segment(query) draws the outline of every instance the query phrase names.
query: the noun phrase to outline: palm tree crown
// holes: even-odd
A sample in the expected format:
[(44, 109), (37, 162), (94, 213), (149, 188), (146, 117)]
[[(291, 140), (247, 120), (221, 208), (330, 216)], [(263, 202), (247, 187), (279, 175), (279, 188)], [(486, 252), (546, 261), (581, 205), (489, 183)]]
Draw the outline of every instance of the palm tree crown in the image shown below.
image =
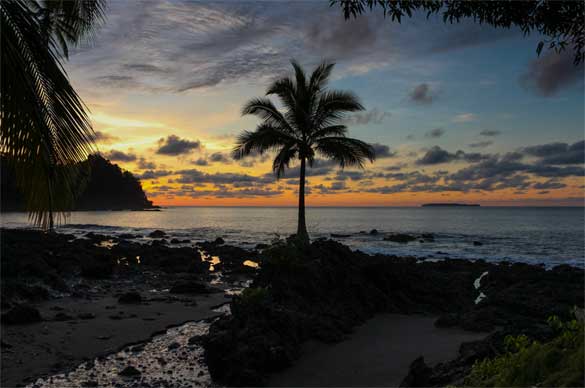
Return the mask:
[(273, 170), (279, 179), (294, 160), (300, 160), (299, 205), (299, 215), (297, 236), (300, 240), (308, 241), (308, 234), (306, 230), (304, 197), (306, 164), (311, 167), (318, 156), (334, 160), (340, 167), (355, 166), (362, 168), (367, 160), (374, 162), (375, 154), (373, 147), (363, 141), (346, 137), (347, 128), (343, 123), (348, 113), (359, 111), (364, 109), (357, 96), (350, 92), (327, 89), (327, 85), (334, 63), (321, 63), (308, 78), (298, 62), (293, 61), (294, 77), (286, 77), (274, 81), (267, 90), (266, 95), (276, 95), (284, 109), (280, 111), (268, 97), (254, 98), (244, 106), (242, 113), (255, 115), (263, 120), (254, 131), (244, 131), (239, 137), (233, 152), (234, 159), (240, 159), (252, 153), (261, 154), (272, 151), (276, 153), (273, 165)]
[(61, 55), (68, 57), (68, 44), (76, 44), (83, 38), (91, 34), (92, 29), (104, 19), (105, 0), (76, 0), (60, 1), (38, 0), (2, 0), (0, 4), (1, 46), (1, 65), (0, 154), (17, 169), (17, 185), (25, 193), (27, 208), (36, 223), (44, 227), (53, 227), (53, 212), (69, 209), (78, 190), (74, 166), (93, 152), (94, 133), (84, 104), (70, 83), (61, 63)]

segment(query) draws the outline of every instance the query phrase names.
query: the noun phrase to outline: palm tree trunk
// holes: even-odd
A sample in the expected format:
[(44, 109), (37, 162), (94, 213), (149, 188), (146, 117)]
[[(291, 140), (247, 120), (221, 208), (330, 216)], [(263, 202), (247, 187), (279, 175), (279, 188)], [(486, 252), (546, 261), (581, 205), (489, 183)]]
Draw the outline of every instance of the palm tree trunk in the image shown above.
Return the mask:
[(306, 228), (305, 213), (305, 172), (306, 168), (305, 163), (305, 158), (301, 158), (300, 172), (299, 191), (298, 221), (297, 238), (301, 241), (305, 242), (309, 242), (309, 238), (308, 233)]

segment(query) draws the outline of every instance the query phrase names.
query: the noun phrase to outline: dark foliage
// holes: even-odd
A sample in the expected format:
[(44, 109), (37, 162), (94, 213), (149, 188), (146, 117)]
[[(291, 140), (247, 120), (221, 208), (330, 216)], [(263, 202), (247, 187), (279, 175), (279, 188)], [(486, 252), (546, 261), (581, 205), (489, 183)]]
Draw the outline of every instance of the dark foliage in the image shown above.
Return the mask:
[[(78, 165), (78, 170), (82, 172), (78, 178), (78, 184), (86, 187), (75, 201), (73, 209), (78, 210), (121, 210), (128, 209), (135, 210), (153, 208), (152, 202), (148, 200), (142, 188), (140, 181), (129, 172), (123, 170), (117, 165), (110, 162), (98, 154), (90, 155), (88, 159)], [(25, 201), (15, 182), (15, 172), (8, 163), (2, 162), (1, 167), (2, 190), (1, 205), (2, 211), (25, 211)]]
[(545, 0), (541, 1), (485, 0), (464, 1), (426, 0), (408, 0), (404, 1), (382, 0), (329, 0), (332, 6), (339, 5), (343, 11), (345, 18), (358, 17), (368, 10), (381, 9), (385, 16), (400, 23), (403, 16), (411, 17), (415, 11), (427, 12), (427, 17), (433, 14), (441, 14), (445, 23), (457, 23), (464, 19), (472, 19), (476, 22), (502, 28), (519, 27), (526, 36), (532, 32), (538, 32), (548, 38), (539, 43), (536, 50), (539, 55), (545, 45), (560, 52), (570, 45), (575, 54), (574, 61), (576, 65), (585, 59), (585, 26), (583, 22), (585, 15), (585, 1), (557, 1)]

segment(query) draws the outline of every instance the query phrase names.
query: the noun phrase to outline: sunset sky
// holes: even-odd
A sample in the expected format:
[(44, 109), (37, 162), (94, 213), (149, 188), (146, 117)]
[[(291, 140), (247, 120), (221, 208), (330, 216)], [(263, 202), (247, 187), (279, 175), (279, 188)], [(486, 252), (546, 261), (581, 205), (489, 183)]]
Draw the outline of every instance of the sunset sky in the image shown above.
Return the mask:
[(573, 65), (573, 52), (558, 54), (548, 51), (537, 57), (538, 35), (523, 36), (522, 32), (466, 23), (446, 26), (437, 16), (427, 20), (423, 14), (397, 24), (383, 18), (380, 12), (346, 22), (340, 9), (328, 7), (328, 2), (199, 3), (161, 0), (145, 2), (109, 2), (107, 23), (97, 32), (94, 42), (74, 51), (66, 67), (72, 81), (91, 112), (101, 154), (140, 177), (148, 198), (160, 205), (296, 205), (297, 173), (294, 168), (279, 182), (272, 175), (270, 155), (235, 162), (228, 156), (239, 131), (255, 129), (257, 118), (240, 116), (241, 107), (248, 99), (263, 95), (270, 80), (289, 73), (292, 57), (310, 70), (323, 59), (336, 62), (331, 88), (351, 90), (361, 98), (367, 110), (346, 119), (351, 135), (375, 145), (379, 159), (364, 170), (341, 170), (323, 159), (309, 172), (309, 206), (391, 206), (416, 205), (427, 202), (472, 202), (484, 205), (583, 205), (584, 173), (584, 90), (583, 67)]

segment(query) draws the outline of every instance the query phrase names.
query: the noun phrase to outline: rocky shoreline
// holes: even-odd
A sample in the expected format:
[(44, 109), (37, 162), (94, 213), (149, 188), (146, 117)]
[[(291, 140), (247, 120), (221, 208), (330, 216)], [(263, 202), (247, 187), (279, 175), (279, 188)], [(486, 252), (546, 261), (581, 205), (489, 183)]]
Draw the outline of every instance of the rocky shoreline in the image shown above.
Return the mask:
[(352, 251), (341, 244), (331, 241), (316, 241), (308, 247), (299, 247), (291, 243), (274, 246), (264, 252), (265, 256), (261, 269), (250, 288), (231, 302), (232, 314), (219, 319), (212, 324), (205, 346), (205, 356), (212, 377), (220, 383), (236, 386), (255, 386), (265, 384), (268, 376), (291, 365), (299, 356), (301, 343), (311, 340), (330, 342), (341, 341), (357, 326), (378, 313), (390, 313), (440, 315), (436, 327), (458, 327), (472, 331), (491, 333), (485, 340), (462, 344), (457, 359), (431, 369), (420, 359), (414, 361), (410, 372), (403, 382), (404, 386), (442, 386), (460, 383), (476, 360), (494, 356), (502, 349), (504, 336), (512, 334), (523, 334), (543, 341), (553, 335), (545, 320), (553, 314), (563, 319), (570, 319), (573, 306), (583, 307), (583, 270), (562, 265), (548, 271), (540, 267), (521, 264), (490, 264), (482, 261), (448, 260), (437, 262), (421, 262), (417, 259), (369, 255)]
[[(198, 245), (183, 241), (177, 242), (161, 231), (151, 234), (149, 244), (140, 244), (129, 241), (134, 235), (114, 237), (89, 233), (82, 237), (57, 233), (47, 234), (32, 230), (16, 230), (4, 229), (0, 232), (2, 240), (2, 386), (14, 386), (28, 384), (43, 376), (49, 376), (74, 370), (78, 365), (124, 348), (133, 343), (148, 341), (154, 334), (164, 332), (167, 328), (189, 322), (213, 318), (225, 313), (215, 308), (228, 302), (234, 288), (242, 288), (255, 270), (225, 251), (225, 263), (213, 263), (213, 258)], [(219, 244), (218, 240), (205, 245), (210, 249)], [(255, 258), (254, 252), (246, 252), (245, 259)], [(221, 267), (221, 272), (210, 270), (213, 265)], [(128, 358), (138, 366), (139, 354), (136, 359)]]
[[(89, 233), (82, 237), (62, 234), (46, 234), (36, 231), (3, 229), (2, 241), (2, 385), (15, 385), (33, 382), (37, 377), (74, 370), (78, 365), (104, 353), (113, 354), (130, 343), (147, 341), (154, 333), (184, 322), (213, 318), (208, 334), (196, 340), (204, 349), (198, 357), (206, 362), (211, 381), (219, 384), (256, 386), (266, 384), (268, 376), (293, 364), (300, 356), (303, 343), (313, 340), (329, 343), (341, 342), (358, 326), (379, 313), (413, 314), (438, 317), (436, 327), (456, 327), (470, 331), (487, 333), (485, 339), (461, 345), (458, 357), (450, 362), (428, 366), (422, 358), (414, 360), (402, 383), (406, 386), (437, 386), (460, 383), (476, 360), (494, 356), (501, 350), (505, 335), (522, 333), (541, 341), (552, 336), (545, 320), (553, 314), (567, 320), (574, 306), (583, 307), (583, 270), (567, 266), (557, 266), (550, 271), (538, 266), (511, 263), (491, 264), (483, 261), (451, 260), (436, 261), (413, 258), (365, 254), (330, 240), (319, 240), (306, 247), (285, 241), (248, 250), (226, 244), (220, 236), (216, 240), (196, 243), (167, 236), (164, 231), (156, 231), (147, 236), (148, 244), (132, 243), (133, 235), (113, 237)], [(179, 352), (184, 357), (199, 351), (187, 343), (168, 352)], [(141, 368), (134, 353), (128, 352), (128, 367)], [(212, 308), (229, 301), (231, 315)], [(110, 338), (105, 334), (88, 335), (104, 327), (115, 334)], [(246, 285), (253, 279), (252, 284), (239, 296), (231, 290)], [(74, 341), (90, 343), (82, 352)], [(49, 344), (53, 349), (52, 354), (43, 354)], [(28, 367), (21, 360), (28, 355)], [(149, 363), (142, 368), (158, 368)]]

